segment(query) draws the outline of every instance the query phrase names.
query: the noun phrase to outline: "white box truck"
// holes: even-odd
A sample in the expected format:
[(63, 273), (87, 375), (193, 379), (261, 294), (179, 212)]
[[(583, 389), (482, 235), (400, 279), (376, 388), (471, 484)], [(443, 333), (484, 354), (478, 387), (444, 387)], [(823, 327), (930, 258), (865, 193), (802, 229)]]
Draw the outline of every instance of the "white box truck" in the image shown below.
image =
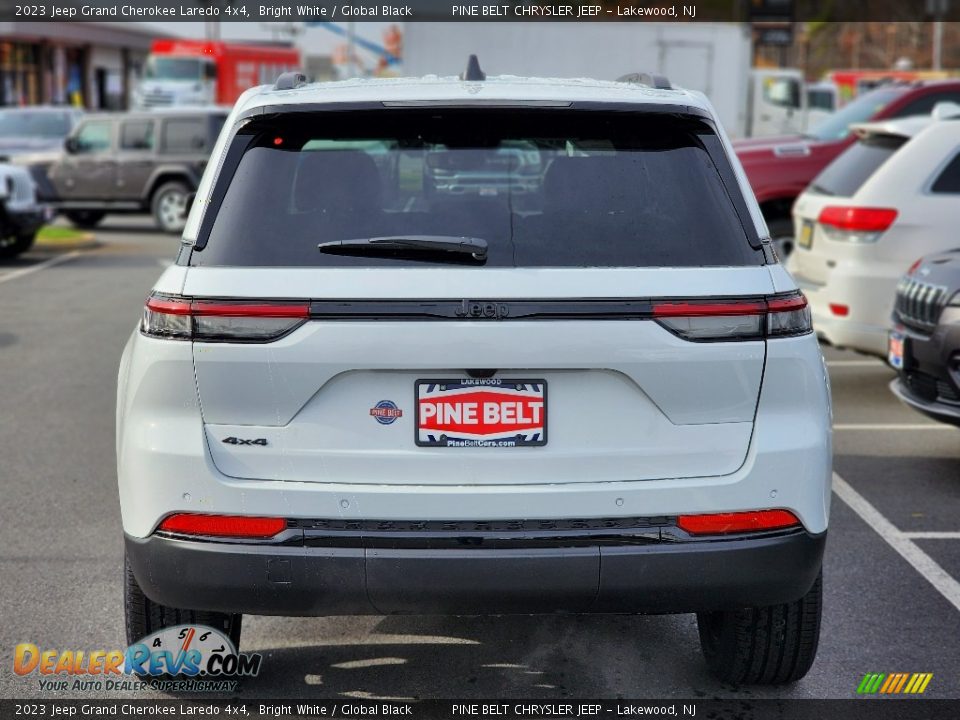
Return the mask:
[(802, 132), (811, 120), (803, 75), (797, 69), (752, 69), (751, 39), (748, 26), (741, 23), (562, 23), (508, 22), (486, 23), (425, 23), (405, 24), (403, 69), (405, 75), (453, 74), (463, 67), (469, 54), (477, 54), (486, 73), (549, 77), (587, 77), (611, 80), (631, 73), (644, 72), (666, 76), (673, 85), (704, 92), (714, 105), (729, 135), (740, 137)]

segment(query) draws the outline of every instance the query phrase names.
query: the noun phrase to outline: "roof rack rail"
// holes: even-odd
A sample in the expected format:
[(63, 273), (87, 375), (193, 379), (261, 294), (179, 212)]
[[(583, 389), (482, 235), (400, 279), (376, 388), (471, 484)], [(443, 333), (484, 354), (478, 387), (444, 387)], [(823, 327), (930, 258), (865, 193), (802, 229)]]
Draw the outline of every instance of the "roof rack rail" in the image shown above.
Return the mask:
[(645, 85), (657, 89), (664, 89), (669, 90), (673, 89), (669, 79), (665, 76), (656, 74), (641, 72), (636, 72), (623, 75), (617, 78), (618, 82), (632, 83)]
[(486, 75), (481, 69), (477, 55), (471, 54), (468, 58), (467, 66), (463, 73), (460, 76), (460, 80), (467, 81), (482, 81), (486, 79)]
[(288, 90), (300, 87), (307, 83), (307, 78), (304, 74), (294, 71), (292, 72), (286, 72), (279, 75), (274, 86), (274, 90)]

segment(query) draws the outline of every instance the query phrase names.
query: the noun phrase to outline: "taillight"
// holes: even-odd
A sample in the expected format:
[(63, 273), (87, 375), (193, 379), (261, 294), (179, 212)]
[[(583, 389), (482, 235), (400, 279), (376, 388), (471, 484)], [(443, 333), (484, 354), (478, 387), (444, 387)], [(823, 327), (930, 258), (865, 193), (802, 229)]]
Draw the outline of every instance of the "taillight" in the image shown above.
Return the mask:
[(287, 524), (285, 519), (281, 518), (182, 513), (167, 516), (160, 524), (158, 530), (171, 533), (215, 537), (254, 538), (264, 539), (272, 537), (285, 529)]
[(854, 242), (874, 242), (885, 231), (891, 226), (898, 216), (898, 211), (890, 208), (878, 208), (835, 206), (829, 206), (822, 209), (817, 221), (829, 237), (833, 239)]
[(675, 334), (687, 340), (700, 341), (724, 341), (747, 340), (800, 335), (812, 332), (810, 312), (803, 294), (795, 293), (790, 295), (776, 296), (761, 300), (744, 300), (697, 302), (665, 302), (653, 304), (653, 315), (657, 322)]
[(785, 510), (762, 510), (760, 511), (704, 514), (700, 515), (682, 515), (678, 517), (677, 526), (693, 535), (709, 535), (765, 531), (800, 526), (800, 521), (793, 513)]
[(152, 295), (146, 303), (141, 324), (141, 332), (154, 337), (212, 342), (264, 342), (278, 339), (306, 321), (309, 316), (309, 302), (222, 301), (202, 300), (156, 295)]

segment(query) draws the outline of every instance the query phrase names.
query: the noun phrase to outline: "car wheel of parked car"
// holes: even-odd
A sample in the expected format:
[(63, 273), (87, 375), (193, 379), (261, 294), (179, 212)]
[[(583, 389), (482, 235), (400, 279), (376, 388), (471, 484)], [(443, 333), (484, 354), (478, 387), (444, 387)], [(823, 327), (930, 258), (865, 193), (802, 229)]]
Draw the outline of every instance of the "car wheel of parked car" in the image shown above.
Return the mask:
[(91, 229), (95, 227), (102, 221), (106, 214), (105, 212), (92, 210), (76, 210), (63, 213), (72, 224), (81, 229)]
[(822, 573), (806, 595), (792, 603), (722, 612), (698, 613), (698, 624), (702, 650), (712, 672), (723, 681), (735, 684), (783, 684), (801, 679), (809, 671), (816, 654), (819, 636), (822, 605)]
[(163, 185), (154, 193), (152, 204), (152, 212), (157, 224), (165, 233), (182, 233), (186, 220), (186, 204), (189, 193), (187, 186), (179, 182), (171, 182)]
[(9, 258), (14, 257), (26, 251), (33, 245), (35, 238), (35, 234), (27, 234), (25, 235), (17, 235), (4, 238), (0, 238), (0, 258)]
[(783, 219), (772, 220), (767, 223), (772, 242), (781, 261), (784, 261), (789, 256), (793, 249), (794, 243), (794, 229), (792, 220), (788, 218), (781, 218)]
[(192, 624), (203, 625), (217, 629), (229, 637), (238, 650), (241, 636), (242, 615), (168, 607), (151, 601), (143, 592), (136, 580), (129, 563), (125, 558), (124, 608), (125, 626), (128, 645), (135, 643), (144, 637), (161, 629), (183, 624)]

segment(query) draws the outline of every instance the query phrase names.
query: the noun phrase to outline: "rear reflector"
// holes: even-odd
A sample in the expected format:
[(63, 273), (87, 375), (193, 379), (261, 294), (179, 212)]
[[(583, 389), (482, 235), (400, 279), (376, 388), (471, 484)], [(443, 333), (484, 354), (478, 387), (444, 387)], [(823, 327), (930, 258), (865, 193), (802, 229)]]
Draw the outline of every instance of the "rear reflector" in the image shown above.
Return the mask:
[(830, 309), (833, 314), (839, 317), (845, 317), (849, 315), (849, 306), (841, 304), (836, 304), (832, 303), (828, 305)]
[(209, 342), (265, 342), (278, 339), (304, 322), (309, 316), (310, 307), (308, 302), (220, 301), (201, 301), (163, 296), (151, 296), (146, 303), (140, 329), (146, 335), (168, 339), (190, 339)]
[[(818, 217), (818, 221), (820, 225), (855, 235), (881, 233), (887, 230), (897, 218), (898, 211), (890, 208), (873, 208), (838, 206), (828, 206), (823, 209)], [(868, 239), (866, 236), (859, 239)]]
[(806, 299), (800, 292), (787, 295), (775, 296), (761, 300), (738, 300), (703, 302), (662, 302), (653, 305), (653, 317), (664, 327), (683, 339), (702, 342), (713, 341), (755, 340), (764, 338), (800, 335), (813, 331)]
[(792, 512), (784, 510), (766, 510), (762, 511), (691, 515), (681, 515), (678, 519), (678, 526), (687, 532), (694, 535), (739, 533), (761, 531), (785, 528), (801, 525), (798, 519)]
[(286, 520), (282, 518), (253, 517), (182, 513), (168, 516), (161, 523), (158, 530), (174, 533), (201, 536), (245, 538), (269, 538), (286, 529)]

